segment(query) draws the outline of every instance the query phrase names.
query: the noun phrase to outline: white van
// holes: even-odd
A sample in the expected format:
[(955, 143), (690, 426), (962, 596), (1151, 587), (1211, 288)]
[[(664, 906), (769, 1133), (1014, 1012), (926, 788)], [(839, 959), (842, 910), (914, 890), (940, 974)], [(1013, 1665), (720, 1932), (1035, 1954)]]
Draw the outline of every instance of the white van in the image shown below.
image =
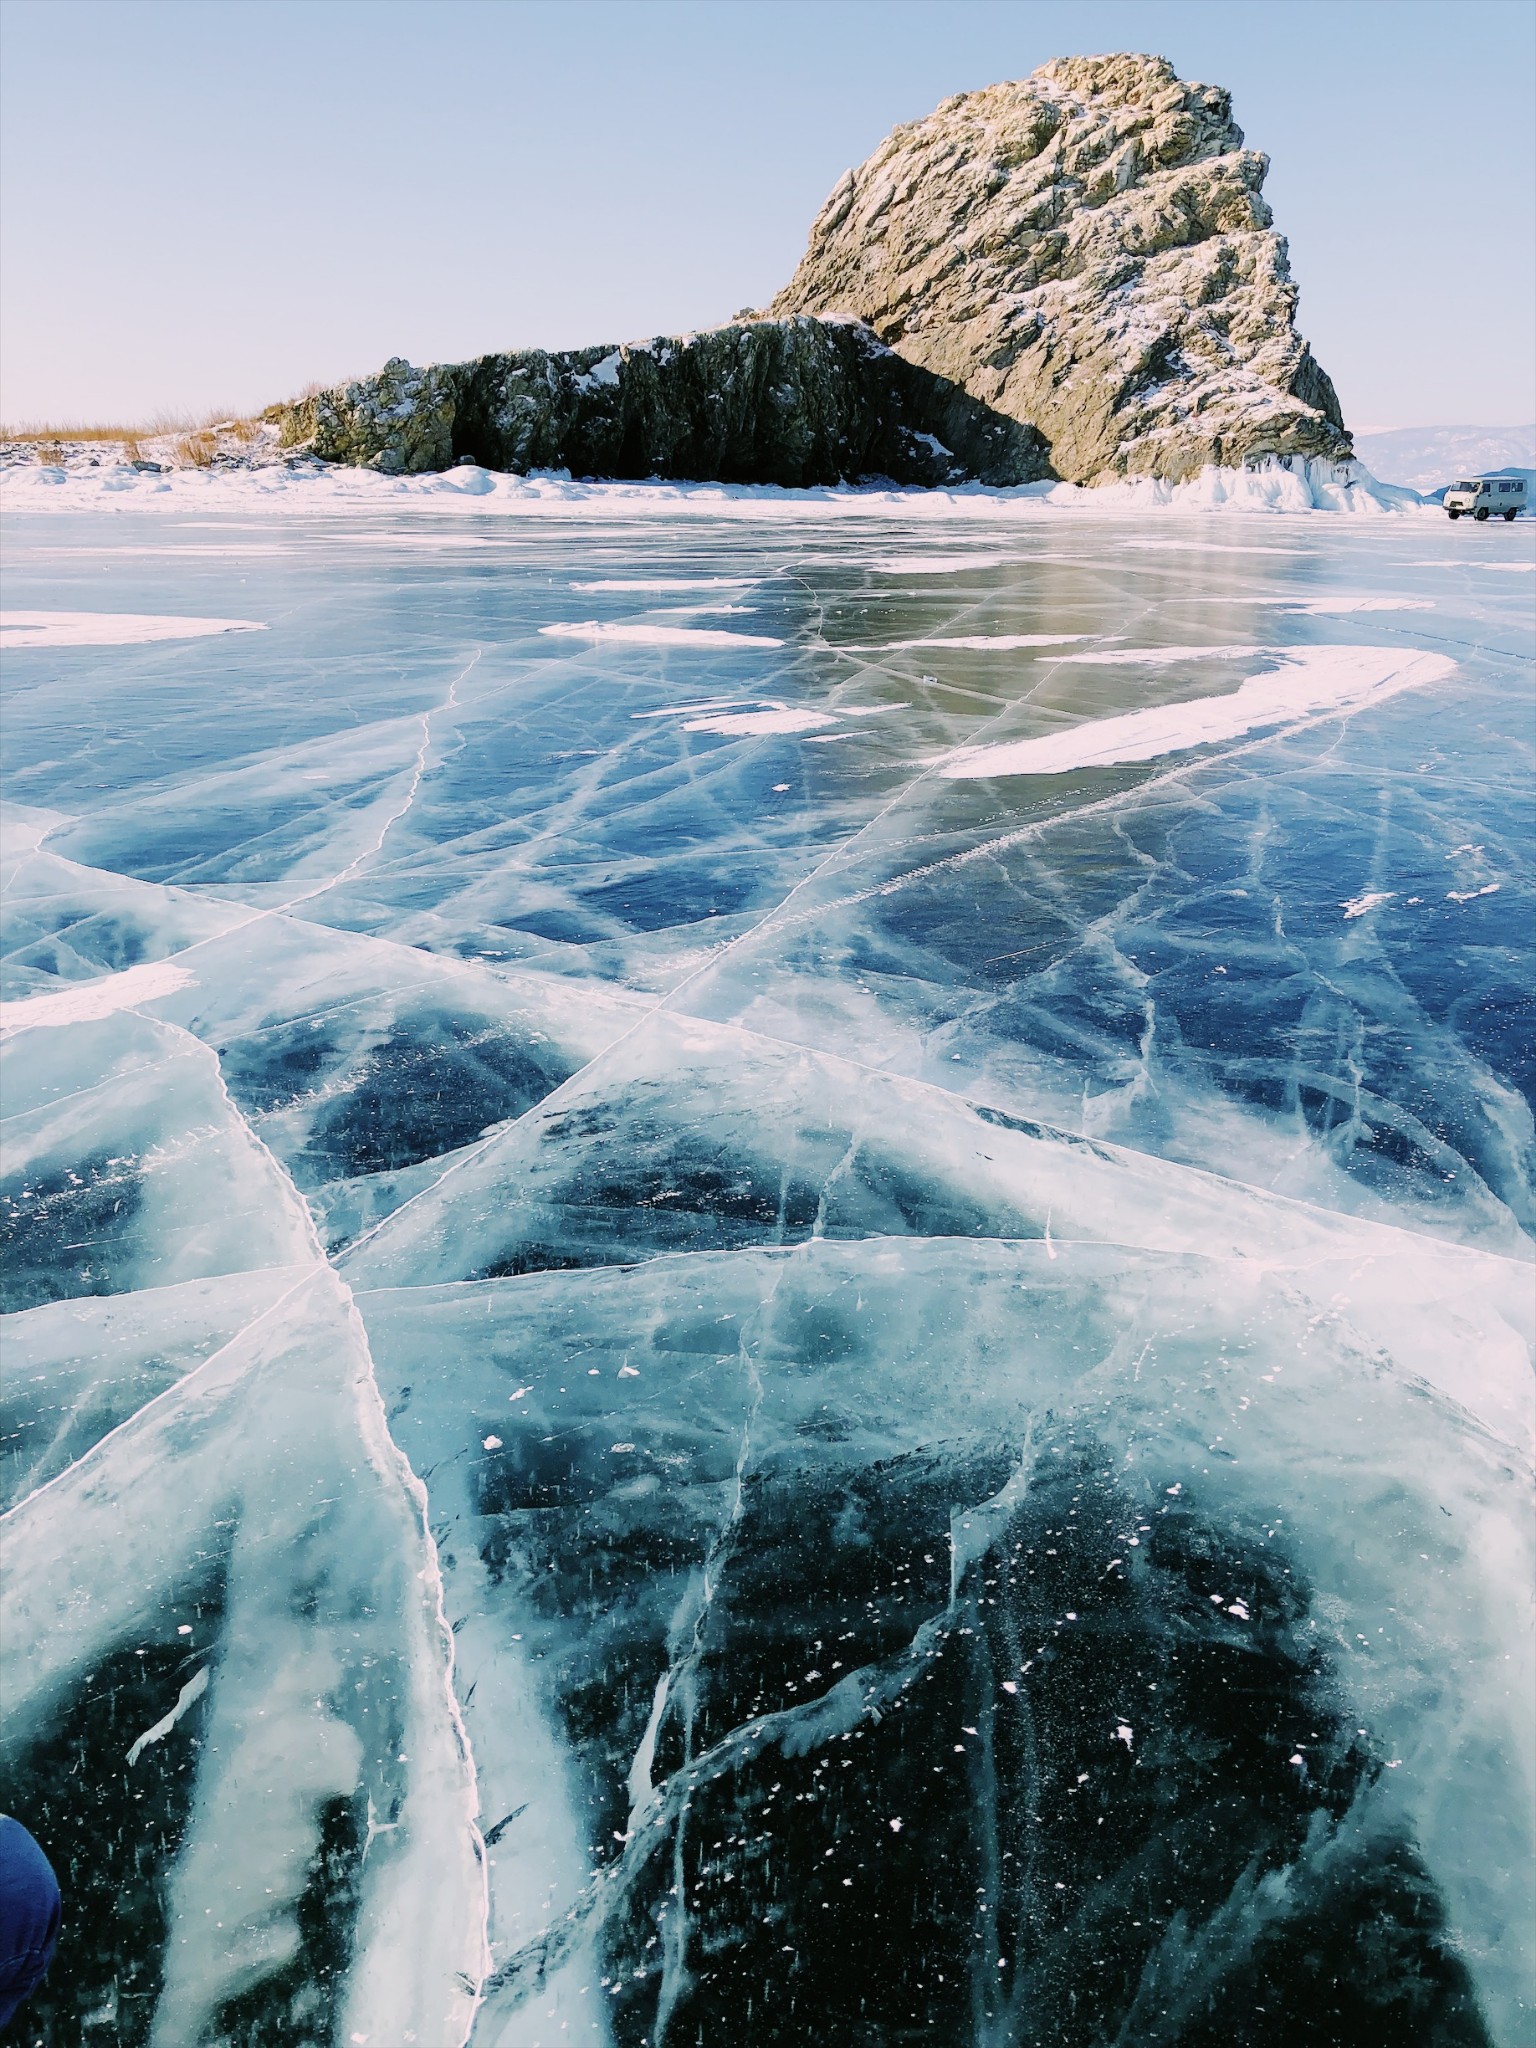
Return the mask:
[(1501, 514), (1507, 520), (1513, 520), (1517, 512), (1526, 508), (1528, 503), (1527, 480), (1523, 477), (1496, 476), (1454, 483), (1445, 493), (1444, 504), (1452, 521), (1467, 513), (1479, 520), (1487, 520), (1491, 514)]

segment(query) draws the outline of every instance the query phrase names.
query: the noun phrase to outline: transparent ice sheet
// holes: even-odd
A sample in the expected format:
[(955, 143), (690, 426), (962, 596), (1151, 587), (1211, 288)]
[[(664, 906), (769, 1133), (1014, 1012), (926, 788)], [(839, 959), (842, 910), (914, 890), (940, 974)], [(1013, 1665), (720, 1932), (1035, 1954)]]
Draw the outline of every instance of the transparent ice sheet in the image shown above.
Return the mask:
[[(1531, 2014), (1530, 1408), (1532, 1077), (1528, 528), (1452, 534), (1428, 519), (748, 515), (517, 520), (455, 509), (313, 519), (252, 497), (249, 519), (188, 520), (186, 505), (13, 519), (11, 605), (261, 621), (264, 633), (6, 653), (4, 1792), (67, 1876), (66, 1942), (34, 2014), (47, 2041), (547, 2044), (1522, 2041)], [(1045, 775), (947, 779), (954, 754), (1230, 693), (1289, 653), (1440, 660), (1393, 696), (1145, 760)]]

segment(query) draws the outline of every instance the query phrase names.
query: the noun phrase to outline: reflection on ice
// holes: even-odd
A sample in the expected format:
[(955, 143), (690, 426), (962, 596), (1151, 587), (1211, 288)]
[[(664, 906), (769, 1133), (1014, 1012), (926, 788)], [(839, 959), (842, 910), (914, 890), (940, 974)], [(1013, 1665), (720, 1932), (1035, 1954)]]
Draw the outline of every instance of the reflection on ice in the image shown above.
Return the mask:
[(252, 486), (232, 521), (184, 524), (185, 497), (22, 516), (12, 539), (17, 601), (63, 610), (87, 564), (112, 619), (271, 623), (191, 640), (7, 642), (3, 1429), (5, 1793), (66, 1874), (67, 1934), (35, 2019), (45, 2042), (676, 2048), (692, 2043), (1283, 2044), (1516, 2043), (1531, 2005), (1531, 1086), (1524, 606), (1506, 571), (1529, 569), (1527, 528), (1477, 534), (1426, 568), (1411, 519), (1294, 525), (921, 501), (655, 499), (484, 479), (330, 507)]

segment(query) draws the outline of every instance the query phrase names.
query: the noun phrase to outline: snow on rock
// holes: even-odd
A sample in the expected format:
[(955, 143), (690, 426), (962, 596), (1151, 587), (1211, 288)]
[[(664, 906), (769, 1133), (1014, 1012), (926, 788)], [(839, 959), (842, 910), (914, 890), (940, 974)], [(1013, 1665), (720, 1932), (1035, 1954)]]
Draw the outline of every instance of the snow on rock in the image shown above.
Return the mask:
[(1269, 161), (1244, 145), (1224, 89), (1181, 81), (1165, 58), (1125, 55), (1055, 59), (1025, 79), (951, 97), (924, 119), (898, 127), (862, 166), (843, 175), (813, 226), (805, 259), (770, 311), (859, 317), (900, 354), (956, 382), (998, 412), (1041, 429), (1057, 473), (1078, 482), (1138, 473), (1173, 479), (1266, 454), (1347, 457), (1350, 444), (1332, 385), (1293, 326), (1297, 299), (1284, 242), (1260, 193)]

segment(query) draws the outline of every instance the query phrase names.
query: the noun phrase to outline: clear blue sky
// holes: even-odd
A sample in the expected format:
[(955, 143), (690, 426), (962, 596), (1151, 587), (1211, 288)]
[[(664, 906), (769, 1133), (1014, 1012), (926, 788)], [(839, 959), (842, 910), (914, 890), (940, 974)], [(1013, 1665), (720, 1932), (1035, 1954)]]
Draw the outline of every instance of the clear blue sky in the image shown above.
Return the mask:
[(570, 346), (705, 326), (765, 300), (790, 275), (817, 207), (842, 170), (949, 93), (1025, 74), (1052, 55), (1133, 48), (1167, 54), (1184, 77), (1228, 85), (1249, 143), (1274, 159), (1268, 189), (1301, 289), (1301, 321), (1357, 429), (1531, 419), (1536, 214), (1532, 140), (1536, 13), (1529, 0), (702, 0), (44, 0), (4, 0), (0, 12), (0, 415), (9, 420), (142, 418), (162, 409), (251, 408), (317, 380), (369, 371), (393, 353), (423, 362), (524, 345)]

